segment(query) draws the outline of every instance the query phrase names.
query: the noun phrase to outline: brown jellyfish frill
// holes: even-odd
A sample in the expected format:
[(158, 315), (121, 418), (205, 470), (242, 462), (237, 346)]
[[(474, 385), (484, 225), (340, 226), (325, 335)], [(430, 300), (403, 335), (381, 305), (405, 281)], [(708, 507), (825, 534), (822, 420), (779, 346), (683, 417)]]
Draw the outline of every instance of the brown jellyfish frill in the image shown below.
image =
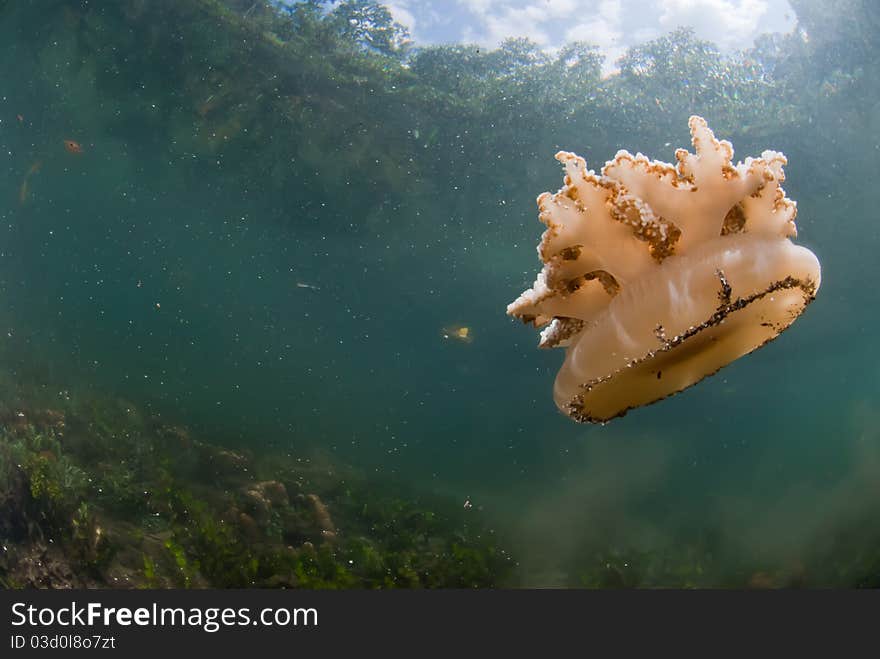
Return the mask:
[(537, 250), (544, 265), (533, 286), (507, 307), (508, 314), (542, 327), (540, 347), (566, 347), (566, 357), (554, 384), (556, 406), (577, 421), (604, 422), (683, 390), (776, 337), (796, 319), (814, 298), (820, 284), (820, 265), (812, 251), (794, 244), (796, 205), (783, 191), (785, 156), (772, 150), (734, 165), (731, 143), (717, 140), (703, 119), (692, 115), (689, 122), (695, 154), (678, 149), (675, 166), (621, 151), (597, 174), (587, 170), (585, 160), (565, 151), (555, 155), (565, 168), (564, 186), (555, 194), (545, 193), (538, 198), (540, 220), (547, 226)]

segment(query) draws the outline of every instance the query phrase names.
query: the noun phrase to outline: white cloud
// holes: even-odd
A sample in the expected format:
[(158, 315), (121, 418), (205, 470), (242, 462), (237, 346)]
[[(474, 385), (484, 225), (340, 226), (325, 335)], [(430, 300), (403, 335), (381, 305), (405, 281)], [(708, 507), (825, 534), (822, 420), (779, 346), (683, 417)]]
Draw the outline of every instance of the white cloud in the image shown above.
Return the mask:
[[(620, 37), (616, 27), (620, 23), (621, 0), (603, 0), (599, 3), (598, 12), (592, 3), (588, 6), (581, 0), (458, 0), (458, 4), (468, 10), (475, 20), (473, 24), (463, 28), (463, 38), (492, 48), (508, 37), (526, 37), (545, 47), (558, 47), (566, 40), (581, 38), (598, 44), (601, 38), (605, 43)], [(565, 28), (581, 16), (589, 18), (567, 29)], [(584, 34), (574, 38), (569, 34)]]
[[(464, 39), (489, 47), (495, 47), (505, 39), (513, 37), (526, 37), (540, 45), (547, 46), (551, 41), (549, 35), (540, 27), (550, 16), (546, 8), (546, 4), (554, 0), (547, 0), (518, 7), (507, 6), (502, 2), (495, 0), (460, 0), (471, 9), (481, 24), (466, 27), (464, 31)], [(567, 0), (555, 0), (555, 4), (557, 8)]]
[(575, 12), (578, 8), (579, 4), (577, 0), (545, 0), (541, 5), (549, 17), (556, 18), (569, 16)]
[(416, 20), (407, 0), (387, 0), (383, 3), (389, 9), (395, 21), (407, 28), (411, 34), (415, 34), (416, 24)]
[(631, 42), (634, 44), (641, 44), (656, 39), (661, 36), (662, 32), (659, 28), (653, 27), (645, 27), (635, 30), (631, 35)]
[(497, 43), (508, 37), (527, 37), (542, 45), (547, 45), (551, 38), (538, 26), (544, 22), (546, 15), (540, 7), (532, 5), (521, 8), (510, 8), (500, 15), (487, 17), (487, 25), (489, 29), (490, 42)]
[(504, 4), (498, 0), (458, 0), (458, 3), (469, 10), (473, 13), (482, 16), (486, 15), (491, 7), (494, 5)]
[(620, 18), (621, 4), (620, 0), (603, 0), (600, 4), (598, 14), (574, 25), (567, 30), (564, 35), (566, 41), (585, 41), (599, 46), (604, 49), (613, 47), (618, 44), (622, 36), (620, 28)]
[(658, 22), (664, 30), (669, 31), (681, 26), (691, 26), (699, 38), (714, 42), (724, 49), (742, 48), (751, 45), (753, 39), (763, 28), (762, 19), (768, 8), (766, 0), (659, 0), (661, 14)]
[(623, 33), (621, 29), (621, 0), (604, 0), (600, 3), (598, 13), (584, 21), (578, 23), (569, 28), (564, 35), (566, 41), (583, 41), (596, 45), (605, 56), (604, 73), (607, 74), (615, 70), (614, 62), (625, 52), (626, 46), (622, 43)]
[(615, 24), (619, 24), (621, 19), (622, 5), (622, 0), (601, 0), (599, 7), (599, 15), (602, 19)]

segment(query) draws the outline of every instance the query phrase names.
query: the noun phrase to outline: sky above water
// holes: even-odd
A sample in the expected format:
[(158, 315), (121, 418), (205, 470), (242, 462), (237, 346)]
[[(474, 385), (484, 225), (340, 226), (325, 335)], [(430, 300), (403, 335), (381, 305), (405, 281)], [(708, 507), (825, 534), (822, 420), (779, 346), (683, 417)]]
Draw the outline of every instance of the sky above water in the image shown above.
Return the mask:
[(757, 35), (767, 32), (789, 32), (795, 27), (795, 14), (786, 0), (541, 0), (389, 0), (384, 3), (392, 12), (396, 20), (408, 28), (417, 44), (474, 43), (490, 48), (509, 37), (527, 37), (550, 50), (572, 41), (586, 41), (599, 46), (606, 59), (606, 71), (613, 70), (615, 60), (630, 47), (658, 37), (679, 27), (688, 26), (694, 29), (698, 37), (714, 42), (725, 51), (750, 47)]

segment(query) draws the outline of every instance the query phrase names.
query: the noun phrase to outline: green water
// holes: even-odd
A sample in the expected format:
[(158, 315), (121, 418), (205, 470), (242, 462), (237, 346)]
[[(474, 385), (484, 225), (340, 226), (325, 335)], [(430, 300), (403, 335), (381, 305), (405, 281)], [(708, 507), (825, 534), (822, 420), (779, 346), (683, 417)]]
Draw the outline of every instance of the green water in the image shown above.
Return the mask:
[[(818, 3), (792, 2), (804, 32), (764, 42), (749, 54), (726, 58), (684, 31), (630, 51), (618, 74), (601, 79), (594, 51), (582, 51), (578, 66), (564, 66), (522, 42), (488, 54), (461, 46), (380, 54), (335, 31), (319, 13), (294, 15), (209, 1), (82, 3), (20, 0), (0, 4), (4, 52), (0, 64), (0, 303), (2, 364), (9, 377), (54, 390), (86, 391), (124, 398), (230, 448), (323, 452), (393, 487), (400, 484), (479, 509), (517, 558), (517, 585), (586, 585), (596, 556), (611, 556), (621, 583), (685, 585), (691, 577), (655, 565), (706, 565), (702, 584), (741, 584), (761, 569), (825, 585), (877, 584), (880, 558), (877, 305), (878, 189), (873, 178), (880, 167), (877, 9), (857, 1), (834, 23)], [(562, 185), (555, 151), (573, 149), (597, 168), (621, 147), (669, 162), (677, 146), (688, 146), (687, 116), (700, 113), (741, 158), (772, 148), (788, 155), (786, 193), (798, 202), (798, 242), (817, 253), (824, 277), (816, 302), (778, 340), (684, 393), (603, 426), (578, 425), (557, 412), (550, 392), (563, 352), (538, 350), (536, 333), (505, 316), (505, 306), (531, 284), (538, 269), (536, 195)], [(443, 327), (469, 326), (472, 342), (443, 339)], [(79, 155), (64, 148), (65, 138), (82, 145)]]

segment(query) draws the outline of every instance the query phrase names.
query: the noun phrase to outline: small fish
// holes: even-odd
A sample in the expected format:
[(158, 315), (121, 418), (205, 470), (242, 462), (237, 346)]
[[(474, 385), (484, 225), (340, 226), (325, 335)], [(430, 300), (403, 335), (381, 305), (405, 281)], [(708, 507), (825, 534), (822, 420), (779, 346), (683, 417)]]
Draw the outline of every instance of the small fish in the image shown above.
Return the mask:
[(19, 194), (19, 201), (21, 205), (25, 204), (29, 198), (30, 194), (29, 185), (29, 181), (32, 175), (40, 171), (41, 163), (40, 159), (32, 164), (25, 176), (20, 187)]
[(23, 123), (24, 122), (24, 118), (22, 114), (17, 114), (17, 119), (19, 123)]
[(295, 285), (299, 288), (315, 290), (319, 290), (321, 289), (317, 286), (310, 284), (298, 281)]
[(441, 334), (444, 339), (454, 339), (466, 343), (471, 343), (473, 340), (473, 335), (471, 330), (469, 327), (462, 325), (455, 325), (442, 328)]
[(63, 140), (64, 148), (70, 153), (75, 154), (79, 154), (83, 153), (83, 147), (77, 142), (73, 140), (66, 139)]
[(215, 98), (215, 94), (212, 94), (207, 97), (208, 98), (199, 105), (196, 110), (199, 115), (204, 118), (216, 107), (218, 102)]

